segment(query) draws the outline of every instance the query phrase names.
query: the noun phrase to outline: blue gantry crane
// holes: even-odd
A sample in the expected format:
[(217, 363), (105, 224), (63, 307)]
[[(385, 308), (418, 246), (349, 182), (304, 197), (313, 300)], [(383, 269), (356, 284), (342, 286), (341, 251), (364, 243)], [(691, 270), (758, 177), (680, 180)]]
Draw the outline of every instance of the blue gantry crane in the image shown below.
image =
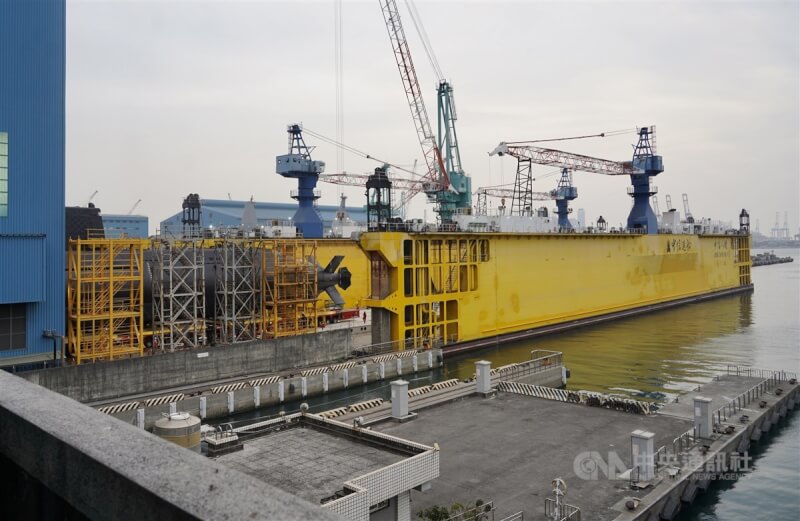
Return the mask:
[(276, 156), (276, 172), (281, 176), (298, 180), (298, 189), (291, 192), (291, 197), (298, 201), (299, 206), (293, 218), (294, 225), (302, 234), (306, 238), (323, 238), (323, 223), (314, 203), (321, 196), (316, 187), (320, 174), (324, 172), (325, 165), (324, 161), (315, 161), (311, 159), (311, 149), (307, 147), (302, 136), (302, 130), (299, 125), (293, 124), (288, 127), (287, 131), (289, 135), (289, 150), (288, 154)]

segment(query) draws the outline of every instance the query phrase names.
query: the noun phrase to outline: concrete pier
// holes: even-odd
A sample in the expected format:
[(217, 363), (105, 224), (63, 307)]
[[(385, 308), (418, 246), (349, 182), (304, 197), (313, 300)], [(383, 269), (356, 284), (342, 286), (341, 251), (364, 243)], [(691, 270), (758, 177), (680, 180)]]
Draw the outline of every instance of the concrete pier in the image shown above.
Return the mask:
[[(731, 464), (748, 448), (752, 435), (770, 428), (800, 400), (800, 388), (775, 372), (773, 377), (724, 375), (653, 414), (634, 414), (586, 404), (602, 405), (602, 401), (569, 402), (571, 396), (579, 393), (552, 390), (549, 400), (523, 394), (523, 390), (536, 387), (494, 385), (500, 389), (513, 388), (521, 392), (498, 392), (494, 398), (485, 399), (473, 383), (471, 392), (441, 391), (443, 399), (424, 402), (419, 397), (412, 399), (408, 407), (418, 415), (411, 425), (385, 421), (388, 412), (377, 409), (364, 417), (371, 429), (441, 447), (440, 479), (432, 483), (431, 493), (412, 493), (413, 511), (457, 501), (492, 500), (500, 518), (521, 511), (535, 519), (543, 512), (545, 498), (551, 494), (551, 479), (562, 478), (569, 487), (565, 501), (581, 509), (584, 519), (625, 521), (674, 518), (684, 503), (691, 502), (717, 475), (731, 471)], [(709, 407), (697, 414), (711, 423), (705, 438), (695, 434), (695, 399)], [(726, 467), (713, 469), (713, 476), (705, 472), (708, 463), (726, 460)]]

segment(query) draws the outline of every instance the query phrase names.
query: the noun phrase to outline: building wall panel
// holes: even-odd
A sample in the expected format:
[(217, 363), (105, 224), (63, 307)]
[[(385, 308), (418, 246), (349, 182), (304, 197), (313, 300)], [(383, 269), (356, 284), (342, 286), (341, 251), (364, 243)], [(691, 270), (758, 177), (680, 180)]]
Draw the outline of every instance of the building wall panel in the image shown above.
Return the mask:
[(45, 237), (41, 235), (0, 235), (0, 262), (0, 304), (27, 302), (41, 302), (45, 300), (46, 294), (46, 265), (44, 253), (46, 244)]
[[(0, 353), (0, 363), (23, 362), (37, 356), (43, 357), (52, 352), (53, 341), (42, 336), (43, 330), (53, 330), (63, 335), (65, 309), (64, 182), (65, 34), (65, 0), (3, 0), (0, 4), (0, 131), (8, 132), (8, 215), (0, 218), (0, 235), (42, 236), (43, 256), (48, 262), (41, 267), (43, 275), (42, 301), (31, 303), (31, 285), (23, 293), (18, 285), (0, 284), (0, 302), (23, 297), (28, 302), (27, 349)], [(35, 254), (6, 241), (0, 247), (0, 254), (13, 269), (27, 263), (33, 264), (29, 271), (37, 270)], [(27, 279), (20, 284), (37, 284)]]

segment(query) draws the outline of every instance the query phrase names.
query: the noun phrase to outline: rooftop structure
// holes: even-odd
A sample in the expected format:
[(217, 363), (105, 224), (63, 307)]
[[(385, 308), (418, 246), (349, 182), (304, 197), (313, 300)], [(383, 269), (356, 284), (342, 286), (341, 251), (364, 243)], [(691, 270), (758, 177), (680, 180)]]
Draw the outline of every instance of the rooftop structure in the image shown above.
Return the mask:
[(240, 450), (217, 456), (217, 462), (259, 479), (269, 484), (352, 520), (366, 521), (379, 512), (382, 520), (410, 521), (410, 496), (412, 488), (427, 489), (431, 480), (439, 476), (439, 453), (437, 449), (393, 436), (361, 428), (356, 421), (351, 425), (312, 414), (301, 412), (210, 436), (207, 441), (213, 445), (219, 440), (224, 443), (236, 438), (244, 440)]

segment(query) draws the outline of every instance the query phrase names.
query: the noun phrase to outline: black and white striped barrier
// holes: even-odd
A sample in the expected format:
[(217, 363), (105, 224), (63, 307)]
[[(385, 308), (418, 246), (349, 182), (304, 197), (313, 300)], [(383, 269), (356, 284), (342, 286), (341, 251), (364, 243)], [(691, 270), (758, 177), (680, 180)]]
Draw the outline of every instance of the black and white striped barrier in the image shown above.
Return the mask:
[(600, 407), (611, 409), (634, 414), (648, 415), (655, 412), (656, 407), (651, 403), (620, 397), (607, 395), (600, 393), (585, 391), (571, 391), (515, 382), (500, 381), (497, 387), (500, 391), (556, 401), (581, 404), (589, 406)]
[(102, 413), (111, 415), (124, 412), (130, 411), (138, 408), (140, 402), (136, 401), (137, 402), (131, 402), (106, 406), (98, 408), (97, 410)]
[(415, 397), (427, 393), (431, 391), (431, 385), (427, 385), (427, 386), (420, 387), (408, 390), (408, 396), (411, 397)]
[(383, 402), (383, 399), (379, 398), (369, 400), (350, 405), (348, 408), (349, 413), (362, 411), (380, 406)]
[(353, 368), (360, 364), (356, 363), (358, 362), (353, 361), (349, 362), (345, 362), (337, 364), (334, 364), (330, 366), (330, 370), (335, 372), (336, 371)]
[(323, 417), (329, 419), (344, 415), (348, 412), (348, 407), (340, 407), (335, 409), (330, 410), (319, 413), (318, 415)]
[(184, 393), (178, 393), (176, 394), (156, 397), (147, 399), (144, 404), (149, 407), (175, 402), (181, 401), (184, 397)]
[(235, 383), (227, 384), (214, 387), (211, 388), (211, 392), (214, 394), (228, 393), (229, 392), (239, 390), (250, 384), (247, 382), (237, 382)]
[(324, 374), (331, 370), (331, 368), (326, 366), (327, 367), (320, 367), (304, 370), (300, 372), (301, 376), (314, 376)]
[(248, 382), (251, 387), (258, 387), (275, 383), (282, 379), (282, 376), (278, 375), (270, 376), (251, 380)]
[(429, 390), (434, 391), (439, 390), (456, 386), (460, 383), (460, 379), (452, 379), (444, 381), (435, 383), (430, 386), (432, 388)]
[(499, 391), (540, 398), (564, 402), (568, 402), (568, 393), (563, 390), (529, 384), (525, 384), (516, 382), (500, 381), (497, 386)]

